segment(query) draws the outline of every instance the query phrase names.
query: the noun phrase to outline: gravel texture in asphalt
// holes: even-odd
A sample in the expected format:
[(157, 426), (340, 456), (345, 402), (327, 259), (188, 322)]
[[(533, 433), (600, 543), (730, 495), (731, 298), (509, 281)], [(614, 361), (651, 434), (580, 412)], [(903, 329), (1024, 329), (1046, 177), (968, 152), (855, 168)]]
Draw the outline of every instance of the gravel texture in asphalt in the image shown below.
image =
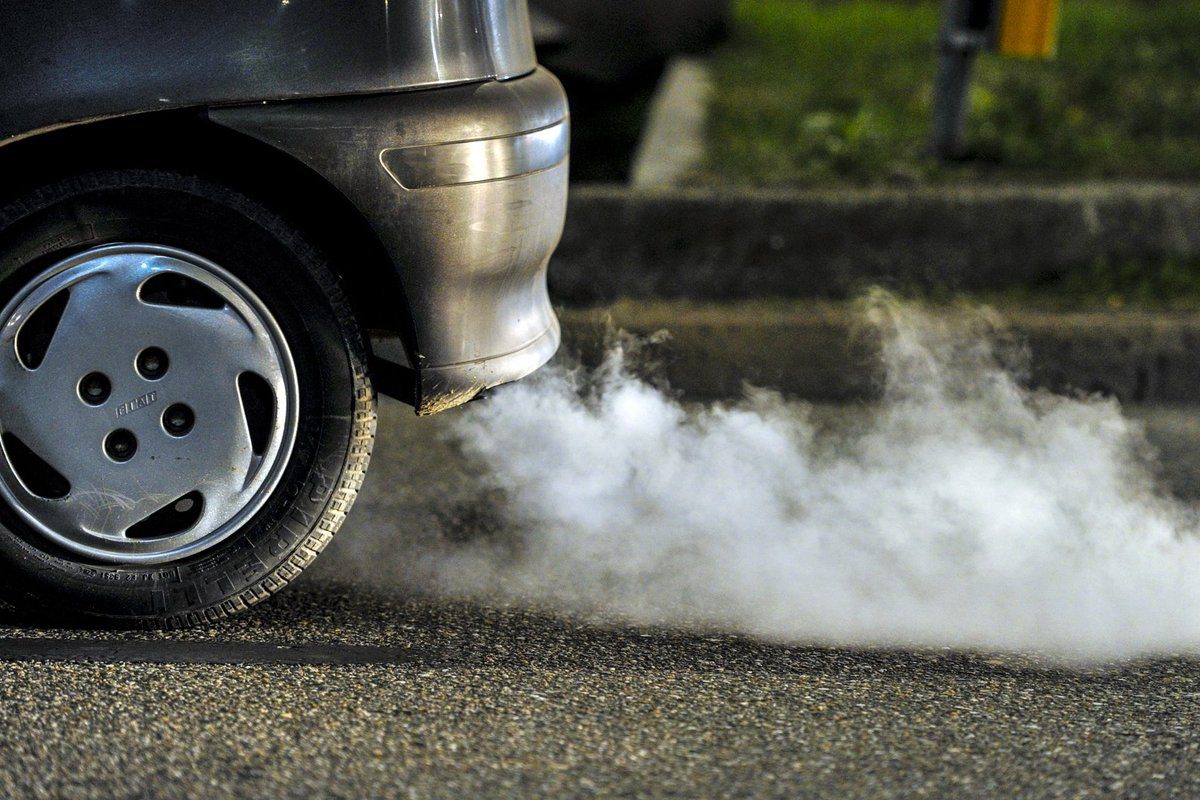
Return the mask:
[[(470, 495), (470, 469), (439, 436), (446, 420), (414, 420), (390, 402), (383, 409), (380, 444), (365, 493), (349, 524), (311, 573), (267, 605), (220, 627), (176, 633), (126, 633), (43, 627), (25, 611), (4, 611), (0, 624), (0, 795), (8, 797), (383, 796), (411, 797), (674, 796), (678, 797), (1195, 796), (1200, 793), (1200, 662), (1177, 657), (1079, 671), (1054, 668), (1032, 656), (995, 657), (936, 651), (909, 652), (790, 647), (721, 635), (693, 634), (565, 618), (544, 610), (442, 600), (407, 590), (401, 581), (421, 565), (362, 573), (361, 565), (396, 551), (397, 537), (463, 534), (486, 524), (486, 513)], [(1163, 478), (1178, 496), (1200, 497), (1200, 408), (1161, 408), (1138, 412), (1163, 455)]]

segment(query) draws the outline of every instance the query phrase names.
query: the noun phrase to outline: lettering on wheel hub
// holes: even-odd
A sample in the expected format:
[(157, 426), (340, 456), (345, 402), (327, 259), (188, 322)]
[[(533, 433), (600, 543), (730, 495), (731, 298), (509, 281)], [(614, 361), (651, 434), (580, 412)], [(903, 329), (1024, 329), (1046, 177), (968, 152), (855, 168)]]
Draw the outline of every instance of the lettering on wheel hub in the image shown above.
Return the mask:
[(146, 407), (154, 403), (158, 400), (158, 393), (156, 389), (124, 403), (116, 406), (116, 416), (120, 418), (139, 409)]

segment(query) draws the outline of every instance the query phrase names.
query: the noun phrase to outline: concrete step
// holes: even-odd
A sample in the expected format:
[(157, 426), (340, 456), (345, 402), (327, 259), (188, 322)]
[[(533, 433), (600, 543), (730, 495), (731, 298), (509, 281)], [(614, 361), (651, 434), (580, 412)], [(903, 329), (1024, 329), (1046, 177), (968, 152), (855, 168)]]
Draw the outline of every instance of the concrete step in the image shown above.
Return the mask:
[[(814, 401), (843, 402), (878, 397), (881, 385), (880, 339), (878, 331), (868, 326), (855, 303), (822, 303), (791, 301), (702, 304), (660, 301), (626, 301), (609, 307), (562, 309), (565, 357), (578, 356), (586, 363), (598, 362), (613, 329), (644, 335), (668, 330), (668, 340), (644, 348), (641, 357), (657, 364), (655, 371), (685, 396), (700, 399), (738, 395), (744, 381)], [(1027, 384), (1063, 392), (1102, 392), (1133, 403), (1200, 401), (1200, 313), (1103, 312), (1061, 312), (1002, 309), (996, 312), (1002, 321), (999, 336), (1009, 343), (1029, 347)]]
[(1166, 259), (1200, 261), (1200, 186), (1127, 183), (1098, 183), (1060, 186), (944, 187), (791, 191), (677, 189), (645, 191), (609, 186), (573, 186), (564, 238), (550, 265), (551, 288), (557, 301), (578, 304), (614, 301), (625, 297), (721, 300), (778, 296), (844, 298), (873, 283), (901, 289), (928, 287), (975, 292), (1042, 283), (1097, 263), (1155, 263)]

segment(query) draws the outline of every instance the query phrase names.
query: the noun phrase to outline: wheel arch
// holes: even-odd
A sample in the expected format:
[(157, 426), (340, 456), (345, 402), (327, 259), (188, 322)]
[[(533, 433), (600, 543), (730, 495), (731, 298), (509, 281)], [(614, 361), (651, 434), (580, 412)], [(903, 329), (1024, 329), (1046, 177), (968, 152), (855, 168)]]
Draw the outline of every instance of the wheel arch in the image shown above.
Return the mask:
[(41, 184), (89, 170), (141, 168), (191, 172), (221, 182), (263, 203), (295, 224), (328, 259), (343, 282), (362, 328), (397, 334), (410, 358), (416, 345), (413, 323), (397, 269), (370, 224), (346, 196), (316, 171), (298, 159), (255, 138), (209, 121), (204, 109), (141, 114), (80, 124), (47, 132), (0, 146), (0, 174), (6, 178), (0, 192), (0, 204)]

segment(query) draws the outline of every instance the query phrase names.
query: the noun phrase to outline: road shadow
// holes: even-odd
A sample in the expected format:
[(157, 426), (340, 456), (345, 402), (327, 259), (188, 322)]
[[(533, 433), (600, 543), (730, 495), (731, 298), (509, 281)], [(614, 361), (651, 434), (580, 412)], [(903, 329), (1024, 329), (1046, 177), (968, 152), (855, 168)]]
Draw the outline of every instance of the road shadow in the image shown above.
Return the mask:
[(89, 663), (243, 665), (315, 665), (414, 664), (426, 666), (431, 663), (428, 653), (419, 650), (344, 644), (296, 644), (261, 642), (75, 638), (63, 639), (39, 638), (5, 638), (0, 641), (0, 661), (43, 661)]

